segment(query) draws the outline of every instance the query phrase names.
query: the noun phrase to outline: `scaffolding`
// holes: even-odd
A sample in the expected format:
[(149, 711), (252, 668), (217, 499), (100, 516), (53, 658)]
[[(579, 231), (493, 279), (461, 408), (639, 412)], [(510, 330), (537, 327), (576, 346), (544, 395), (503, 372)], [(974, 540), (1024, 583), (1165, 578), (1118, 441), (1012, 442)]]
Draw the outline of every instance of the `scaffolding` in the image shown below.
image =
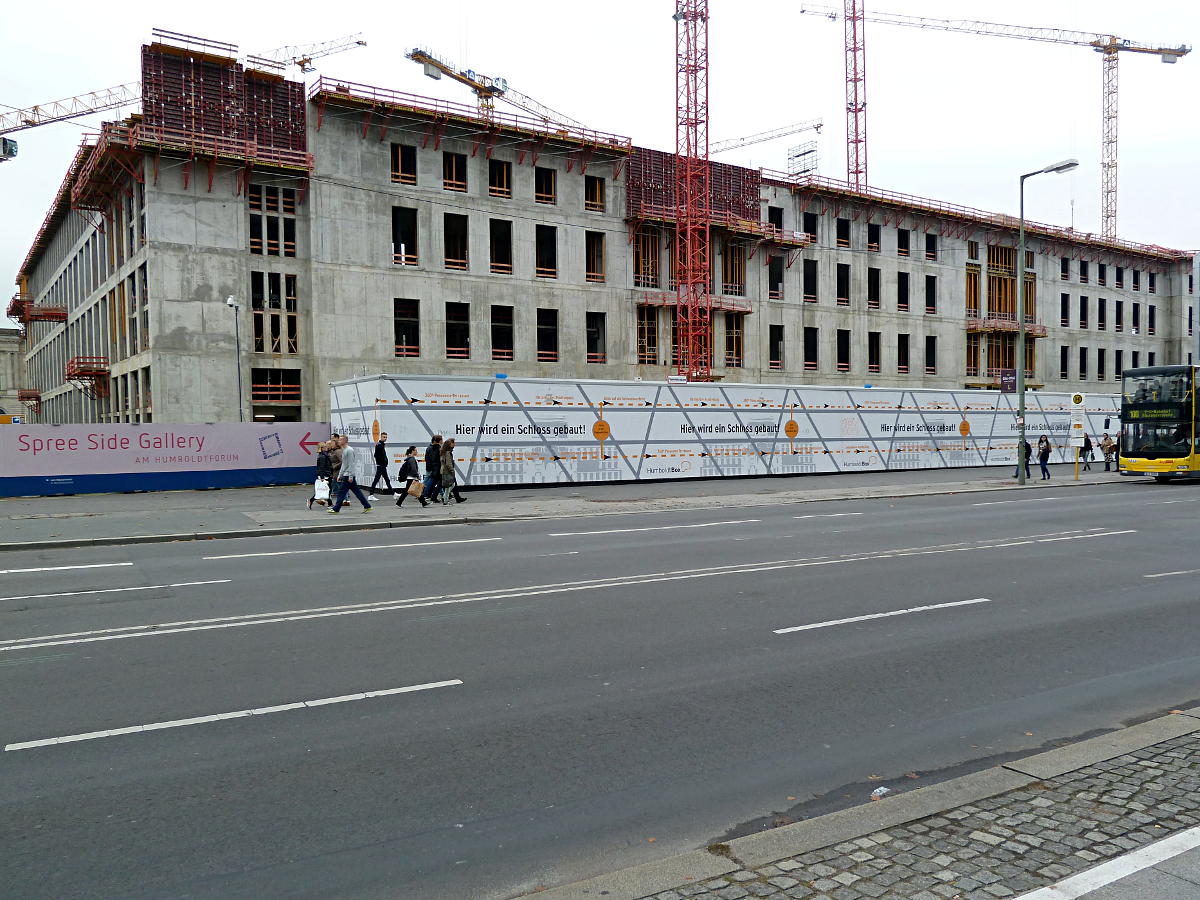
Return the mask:
[(66, 364), (63, 379), (93, 399), (101, 399), (108, 396), (110, 370), (108, 356), (77, 356), (69, 359)]
[(19, 402), (27, 408), (35, 416), (40, 415), (41, 409), (41, 392), (35, 389), (20, 389), (17, 393)]

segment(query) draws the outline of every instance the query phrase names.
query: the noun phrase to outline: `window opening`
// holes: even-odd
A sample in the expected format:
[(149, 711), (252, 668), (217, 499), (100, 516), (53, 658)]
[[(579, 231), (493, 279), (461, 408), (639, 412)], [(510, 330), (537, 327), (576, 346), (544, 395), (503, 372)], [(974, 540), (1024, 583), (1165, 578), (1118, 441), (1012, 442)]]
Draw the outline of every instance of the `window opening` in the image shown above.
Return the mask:
[(657, 365), (659, 357), (658, 346), (658, 307), (642, 305), (637, 307), (637, 352), (639, 365)]
[(556, 170), (545, 167), (535, 167), (535, 201), (543, 204), (555, 204), (557, 199), (556, 192)]
[(780, 324), (769, 324), (768, 353), (768, 365), (770, 370), (782, 370), (784, 366), (784, 326)]
[(394, 353), (395, 357), (414, 358), (420, 356), (420, 342), (419, 299), (394, 298), (394, 336), (395, 344)]
[(605, 279), (605, 236), (603, 232), (587, 231), (585, 235), (585, 281), (595, 283), (603, 283)]
[(507, 220), (490, 219), (489, 224), (490, 269), (493, 274), (512, 274), (513, 266), (512, 222)]
[(391, 143), (391, 180), (395, 183), (417, 185), (417, 148), (411, 145)]
[(602, 312), (585, 312), (585, 319), (586, 361), (590, 364), (603, 364), (607, 362), (606, 345), (606, 314)]
[(606, 208), (605, 185), (605, 179), (598, 176), (585, 175), (585, 210), (591, 211), (604, 212)]
[(510, 361), (514, 360), (515, 344), (514, 307), (509, 305), (492, 305), (490, 309), (491, 329), (492, 360), (500, 361)]
[(537, 356), (538, 362), (556, 362), (558, 358), (558, 310), (537, 308), (536, 313), (537, 347)]
[(877, 331), (870, 331), (868, 334), (868, 371), (873, 374), (878, 374), (881, 370), (881, 333)]
[(901, 374), (907, 374), (909, 371), (909, 335), (902, 333), (897, 335), (897, 372)]
[(417, 213), (416, 209), (404, 207), (392, 207), (392, 244), (394, 264), (399, 265), (414, 266), (418, 264), (418, 242)]
[(448, 191), (467, 192), (467, 159), (465, 154), (443, 152), (443, 189)]
[(454, 270), (467, 270), (469, 266), (469, 233), (468, 216), (460, 214), (444, 213), (444, 268)]
[(851, 332), (847, 329), (837, 329), (836, 336), (836, 363), (838, 372), (849, 372), (851, 364)]
[(471, 355), (470, 348), (470, 304), (463, 302), (445, 302), (446, 354), (446, 359), (469, 359)]
[(803, 300), (807, 302), (816, 302), (818, 298), (818, 287), (819, 265), (818, 260), (812, 259), (805, 259), (803, 262), (802, 278), (803, 282)]
[(540, 225), (536, 226), (535, 245), (535, 276), (541, 278), (557, 278), (557, 239), (555, 226)]
[(492, 159), (489, 163), (489, 196), (501, 198), (512, 198), (511, 180), (512, 164), (507, 161)]

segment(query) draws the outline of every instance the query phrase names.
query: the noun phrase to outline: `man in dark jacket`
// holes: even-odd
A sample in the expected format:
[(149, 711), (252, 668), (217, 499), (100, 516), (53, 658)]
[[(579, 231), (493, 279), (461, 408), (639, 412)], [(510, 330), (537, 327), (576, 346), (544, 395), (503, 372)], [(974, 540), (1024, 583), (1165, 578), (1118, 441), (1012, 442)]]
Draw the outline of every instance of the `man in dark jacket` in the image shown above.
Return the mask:
[[(1030, 466), (1030, 462), (1033, 452), (1033, 448), (1029, 442), (1025, 440), (1022, 454), (1026, 472), (1026, 479), (1031, 478)], [(1017, 469), (1014, 473), (1013, 478), (1018, 478), (1021, 463), (1017, 462)]]
[(389, 494), (394, 492), (387, 472), (388, 458), (386, 447), (388, 433), (381, 433), (379, 439), (374, 446), (375, 476), (370, 488), (371, 495), (369, 499), (372, 503), (378, 499), (374, 494), (380, 480), (382, 478)]
[(424, 480), (425, 490), (420, 499), (422, 506), (428, 505), (428, 501), (436, 496), (440, 489), (441, 477), (441, 446), (443, 438), (441, 434), (434, 434), (431, 439), (431, 443), (425, 453), (425, 463), (426, 475)]

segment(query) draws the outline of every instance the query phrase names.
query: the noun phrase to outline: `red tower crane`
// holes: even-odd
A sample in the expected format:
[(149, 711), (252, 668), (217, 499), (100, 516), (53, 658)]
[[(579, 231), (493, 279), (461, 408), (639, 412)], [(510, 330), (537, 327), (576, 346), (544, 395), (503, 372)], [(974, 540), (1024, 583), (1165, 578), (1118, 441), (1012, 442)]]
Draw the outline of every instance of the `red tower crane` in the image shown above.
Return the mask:
[(797, 11), (801, 14), (822, 16), (834, 20), (843, 16), (846, 34), (847, 128), (848, 180), (857, 185), (855, 174), (856, 145), (861, 142), (861, 167), (865, 184), (866, 158), (865, 114), (858, 120), (851, 109), (860, 99), (865, 110), (865, 94), (852, 93), (851, 87), (860, 84), (865, 91), (865, 70), (863, 66), (861, 23), (866, 22), (949, 32), (959, 32), (1087, 47), (1102, 55), (1102, 108), (1101, 185), (1102, 235), (1106, 238), (1116, 238), (1118, 165), (1117, 70), (1118, 52), (1130, 52), (1158, 55), (1163, 63), (1173, 63), (1190, 52), (1189, 46), (1148, 45), (1106, 34), (965, 20), (946, 20), (883, 12), (863, 13), (862, 0), (845, 0), (844, 13), (833, 7), (805, 4)]
[(867, 187), (867, 134), (866, 111), (865, 22), (862, 0), (845, 0), (844, 5), (847, 162), (847, 180), (854, 187), (859, 189)]
[(710, 182), (708, 112), (708, 0), (677, 0), (674, 17), (676, 24), (676, 255), (677, 372), (691, 381), (711, 381), (712, 333), (712, 300), (710, 290)]

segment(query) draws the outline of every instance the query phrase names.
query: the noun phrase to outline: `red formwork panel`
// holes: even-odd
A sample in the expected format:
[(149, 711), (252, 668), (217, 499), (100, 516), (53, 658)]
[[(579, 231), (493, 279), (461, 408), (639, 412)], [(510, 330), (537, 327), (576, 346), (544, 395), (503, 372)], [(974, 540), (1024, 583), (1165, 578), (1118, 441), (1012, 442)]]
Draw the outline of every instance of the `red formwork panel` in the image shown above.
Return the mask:
[[(635, 147), (629, 161), (627, 188), (627, 210), (630, 218), (639, 218), (651, 211), (673, 210), (675, 206), (675, 154), (639, 147)], [(728, 216), (755, 221), (761, 219), (761, 173), (757, 171), (720, 163), (710, 162), (710, 209), (720, 218)]]
[(255, 142), (262, 147), (306, 151), (305, 104), (304, 85), (271, 74), (245, 69), (236, 60), (181, 47), (153, 43), (142, 48), (143, 117), (146, 125), (155, 128)]

